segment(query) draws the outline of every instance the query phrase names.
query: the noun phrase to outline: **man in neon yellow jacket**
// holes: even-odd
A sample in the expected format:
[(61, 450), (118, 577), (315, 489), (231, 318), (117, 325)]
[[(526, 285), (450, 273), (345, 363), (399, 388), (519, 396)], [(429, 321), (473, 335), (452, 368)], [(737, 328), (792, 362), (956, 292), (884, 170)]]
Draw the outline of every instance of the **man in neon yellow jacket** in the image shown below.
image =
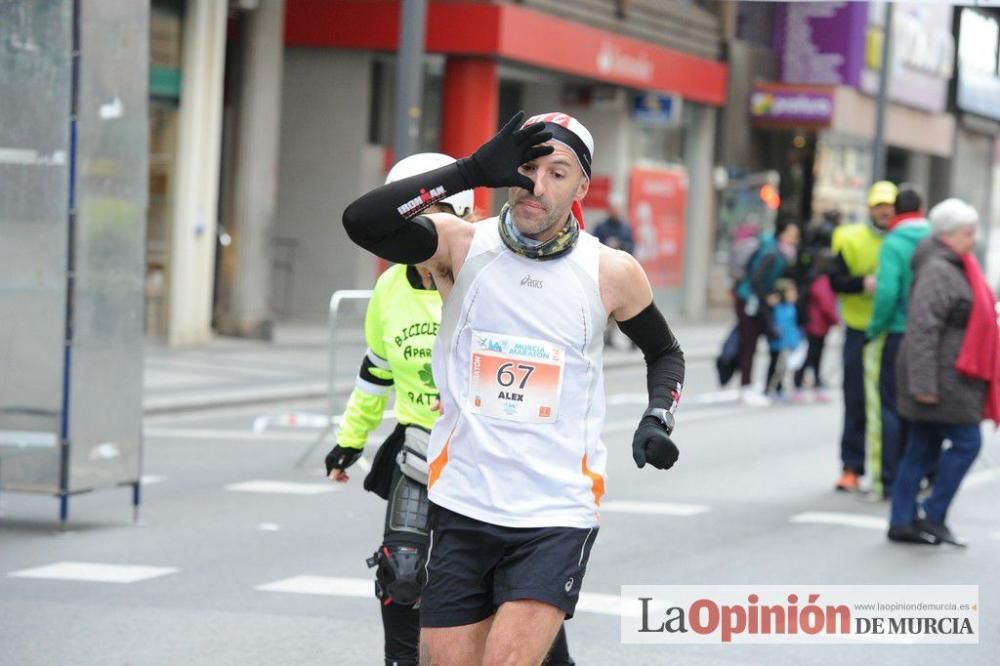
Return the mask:
[[(346, 471), (360, 457), (371, 432), (380, 426), (391, 394), (395, 396), (394, 407), (398, 425), (379, 448), (363, 486), (388, 501), (382, 545), (368, 561), (369, 567), (376, 567), (376, 596), (381, 602), (386, 666), (417, 666), (419, 659), (419, 600), (425, 577), (424, 563), (428, 547), (427, 516), (428, 507), (426, 447), (430, 430), (438, 417), (437, 392), (431, 369), (431, 353), (441, 320), (442, 300), (429, 271), (421, 267), (394, 264), (377, 279), (365, 316), (366, 352), (336, 437), (336, 444), (325, 459), (329, 479), (342, 483), (350, 479)], [(454, 162), (453, 158), (438, 153), (422, 153), (403, 159), (387, 174), (388, 183)], [(445, 199), (427, 210), (431, 212), (449, 212), (473, 221), (473, 194), (469, 190)], [(545, 664), (571, 665), (565, 634), (561, 631)]]
[(881, 343), (866, 345), (868, 328), (871, 320), (879, 254), (884, 234), (895, 214), (896, 186), (887, 180), (873, 183), (867, 195), (871, 222), (839, 226), (833, 234), (832, 249), (836, 256), (836, 266), (830, 277), (831, 286), (838, 295), (846, 328), (843, 353), (844, 428), (841, 442), (842, 474), (836, 485), (837, 490), (854, 491), (859, 489), (859, 477), (865, 473), (866, 441), (869, 449), (876, 438), (880, 439), (880, 407), (878, 389)]

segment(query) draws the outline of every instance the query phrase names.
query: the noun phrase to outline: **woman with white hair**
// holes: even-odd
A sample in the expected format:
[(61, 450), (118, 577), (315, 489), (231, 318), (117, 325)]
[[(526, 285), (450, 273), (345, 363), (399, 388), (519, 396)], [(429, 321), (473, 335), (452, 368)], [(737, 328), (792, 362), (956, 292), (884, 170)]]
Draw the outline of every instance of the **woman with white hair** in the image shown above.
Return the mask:
[[(1000, 419), (997, 364), (1000, 335), (996, 317), (995, 300), (972, 253), (975, 246), (978, 215), (973, 207), (953, 197), (940, 203), (929, 212), (932, 235), (918, 246), (912, 261), (914, 273), (906, 332), (899, 353), (897, 382), (899, 414), (913, 422), (893, 490), (888, 539), (905, 543), (966, 545), (944, 524), (947, 513), (962, 480), (978, 454), (981, 444), (980, 422), (983, 418)], [(932, 493), (918, 508), (917, 497), (920, 482), (937, 460), (937, 471)], [(941, 443), (947, 438), (952, 445), (942, 451)]]

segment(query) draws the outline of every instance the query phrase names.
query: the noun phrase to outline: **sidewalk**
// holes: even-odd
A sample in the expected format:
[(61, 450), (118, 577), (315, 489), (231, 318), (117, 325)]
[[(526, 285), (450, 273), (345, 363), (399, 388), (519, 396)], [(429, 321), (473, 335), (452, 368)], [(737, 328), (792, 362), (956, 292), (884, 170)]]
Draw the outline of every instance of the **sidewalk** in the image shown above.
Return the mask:
[[(143, 407), (146, 414), (166, 413), (228, 406), (323, 398), (327, 397), (329, 378), (329, 339), (326, 325), (283, 325), (277, 327), (274, 342), (219, 337), (203, 347), (172, 349), (151, 341), (146, 342)], [(688, 362), (714, 358), (731, 323), (723, 320), (693, 323), (679, 323), (673, 327), (684, 348)], [(617, 367), (643, 363), (638, 351), (606, 348), (605, 367)], [(360, 362), (360, 353), (355, 352), (356, 358), (344, 359), (345, 372), (338, 377), (337, 390), (349, 391), (353, 381), (353, 373)]]

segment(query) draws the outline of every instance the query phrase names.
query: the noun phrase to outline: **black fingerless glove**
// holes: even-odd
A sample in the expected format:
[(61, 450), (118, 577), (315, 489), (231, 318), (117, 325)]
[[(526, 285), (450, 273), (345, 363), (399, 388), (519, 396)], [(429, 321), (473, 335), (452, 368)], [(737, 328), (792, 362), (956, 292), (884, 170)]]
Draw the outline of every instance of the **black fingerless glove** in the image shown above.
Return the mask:
[(540, 122), (518, 129), (525, 116), (524, 111), (518, 111), (495, 136), (475, 151), (471, 156), (458, 160), (457, 165), (469, 188), (483, 186), (495, 188), (509, 186), (514, 186), (533, 191), (535, 183), (517, 171), (523, 164), (552, 153), (554, 147), (540, 145), (552, 138), (552, 132), (545, 130), (545, 124)]
[(334, 469), (346, 470), (361, 457), (363, 449), (346, 448), (339, 445), (335, 445), (325, 458), (326, 471), (328, 476)]
[(633, 457), (640, 470), (647, 463), (658, 469), (669, 469), (677, 462), (679, 455), (679, 450), (671, 439), (664, 426), (659, 420), (651, 416), (646, 416), (641, 421), (634, 435), (632, 445)]

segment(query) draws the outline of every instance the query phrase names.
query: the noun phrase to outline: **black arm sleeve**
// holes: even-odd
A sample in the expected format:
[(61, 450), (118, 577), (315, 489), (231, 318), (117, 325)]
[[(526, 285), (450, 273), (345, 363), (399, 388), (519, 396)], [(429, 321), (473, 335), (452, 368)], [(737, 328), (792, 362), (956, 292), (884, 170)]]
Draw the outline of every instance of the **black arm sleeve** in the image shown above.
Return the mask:
[(361, 247), (380, 257), (396, 263), (415, 264), (428, 260), (437, 249), (438, 237), (433, 223), (426, 217), (417, 217), (421, 211), (443, 199), (474, 186), (464, 160), (379, 187), (364, 195), (350, 204), (343, 213), (343, 224), (351, 240)]
[(832, 289), (838, 293), (860, 293), (864, 291), (864, 276), (852, 276), (842, 255), (838, 253), (836, 257), (834, 267), (830, 272), (829, 277)]
[(657, 407), (674, 411), (680, 398), (685, 374), (685, 359), (679, 343), (654, 302), (634, 317), (619, 323), (619, 327), (638, 347), (643, 353), (647, 368), (647, 387), (649, 395), (649, 407)]

